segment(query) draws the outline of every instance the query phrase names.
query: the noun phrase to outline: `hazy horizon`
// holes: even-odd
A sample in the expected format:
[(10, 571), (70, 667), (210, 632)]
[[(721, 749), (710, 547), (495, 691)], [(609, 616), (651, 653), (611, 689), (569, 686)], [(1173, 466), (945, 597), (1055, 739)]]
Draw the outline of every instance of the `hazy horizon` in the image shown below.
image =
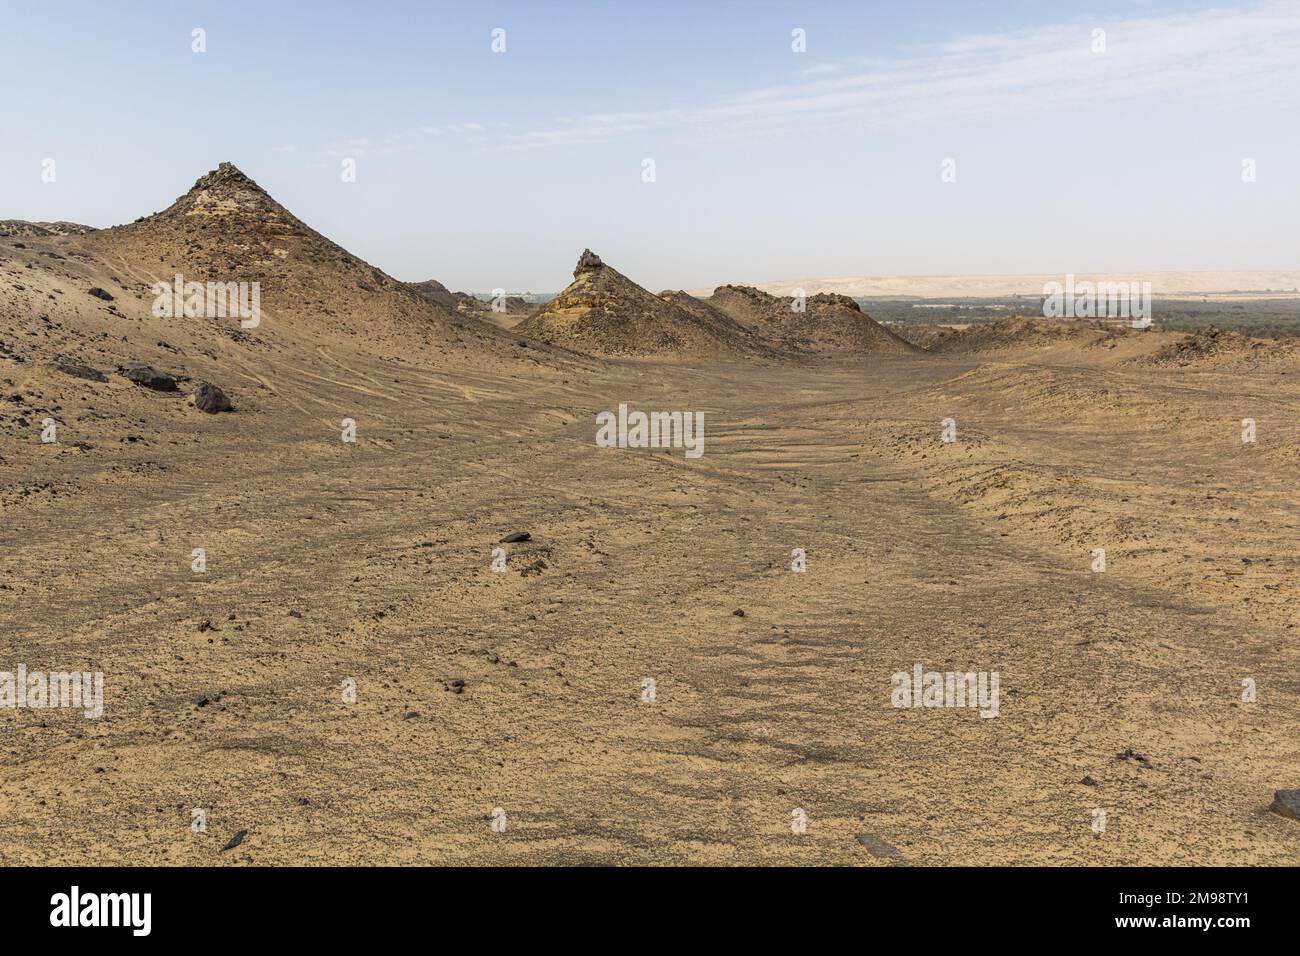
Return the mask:
[[(707, 288), (727, 282), (773, 282), (807, 276), (931, 276), (1297, 270), (1290, 224), (1299, 210), (1300, 133), (1284, 119), (1300, 88), (1300, 2), (1261, 3), (1101, 3), (1092, 17), (1067, 16), (1019, 2), (886, 7), (847, 14), (841, 4), (763, 4), (705, 9), (677, 3), (644, 8), (380, 4), (364, 12), (331, 2), (310, 11), (147, 4), (141, 19), (77, 1), (59, 18), (11, 3), (0, 48), (13, 72), (38, 79), (12, 100), (0, 165), (0, 217), (116, 225), (163, 209), (220, 161), (231, 161), (313, 228), (402, 280), (437, 279), (453, 289), (557, 291), (586, 246), (649, 288)], [(206, 53), (192, 52), (194, 29), (205, 30)], [(794, 29), (806, 32), (806, 53), (791, 50)], [(493, 29), (505, 29), (505, 52), (493, 52)], [(356, 182), (343, 182), (343, 161), (356, 161)], [(47, 158), (57, 164), (54, 182), (41, 180)], [(645, 159), (654, 160), (655, 182), (642, 181)]]

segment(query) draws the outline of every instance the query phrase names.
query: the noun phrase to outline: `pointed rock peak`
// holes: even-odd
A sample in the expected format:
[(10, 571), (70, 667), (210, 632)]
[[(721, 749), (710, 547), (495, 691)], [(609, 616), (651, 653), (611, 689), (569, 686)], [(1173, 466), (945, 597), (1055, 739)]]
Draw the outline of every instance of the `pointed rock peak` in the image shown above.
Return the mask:
[(261, 188), (233, 164), (228, 162), (222, 162), (216, 169), (211, 171), (197, 181), (194, 188), (210, 188), (221, 185), (231, 185), (244, 187)]
[(604, 264), (600, 257), (594, 253), (589, 249), (584, 249), (577, 263), (574, 273), (575, 279), (585, 272), (596, 272), (603, 268)]
[(242, 211), (257, 212), (279, 210), (278, 204), (254, 181), (229, 162), (222, 162), (218, 167), (198, 179), (189, 192), (180, 198), (172, 208), (186, 213), (203, 212), (213, 213)]
[(250, 179), (234, 163), (223, 163), (206, 176), (199, 177), (199, 181), (194, 183), (194, 188), (191, 193), (207, 189), (211, 194), (215, 191), (227, 191), (254, 190), (265, 195), (265, 190)]

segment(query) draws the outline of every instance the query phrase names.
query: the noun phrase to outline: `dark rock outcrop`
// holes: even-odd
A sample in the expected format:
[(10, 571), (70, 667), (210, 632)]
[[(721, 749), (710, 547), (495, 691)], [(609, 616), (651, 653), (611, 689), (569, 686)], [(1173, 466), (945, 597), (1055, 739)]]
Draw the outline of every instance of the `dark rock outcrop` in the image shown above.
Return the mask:
[(1269, 809), (1278, 815), (1295, 820), (1300, 820), (1300, 789), (1278, 790), (1274, 795), (1274, 800)]
[(584, 249), (578, 261), (573, 274), (576, 279), (581, 273), (597, 271), (602, 268), (604, 264), (600, 257), (589, 249)]
[(129, 363), (122, 367), (122, 373), (126, 378), (135, 383), (156, 391), (165, 392), (174, 392), (178, 390), (178, 384), (175, 377), (143, 363)]
[(83, 364), (65, 361), (57, 362), (55, 368), (64, 374), (96, 382), (105, 383), (109, 380), (106, 375), (94, 368)]
[(214, 384), (205, 382), (199, 385), (194, 394), (194, 404), (201, 411), (214, 414), (233, 410), (233, 406), (228, 397), (220, 387)]

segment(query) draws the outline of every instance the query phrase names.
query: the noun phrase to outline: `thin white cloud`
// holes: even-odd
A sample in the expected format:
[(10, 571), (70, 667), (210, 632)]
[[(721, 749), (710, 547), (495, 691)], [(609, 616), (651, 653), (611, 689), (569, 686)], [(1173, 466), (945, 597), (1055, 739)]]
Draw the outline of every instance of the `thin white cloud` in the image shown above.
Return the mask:
[[(657, 130), (704, 128), (717, 132), (758, 133), (792, 127), (813, 129), (850, 122), (884, 125), (994, 114), (1018, 115), (1091, 102), (1129, 101), (1143, 98), (1228, 103), (1249, 98), (1293, 105), (1300, 96), (1300, 0), (1276, 0), (1250, 6), (1115, 20), (1083, 20), (1007, 33), (958, 36), (901, 58), (812, 67), (799, 81), (737, 93), (701, 106), (589, 114), (559, 118), (551, 127), (505, 135), (498, 145), (513, 148), (591, 143)], [(1093, 52), (1094, 29), (1105, 30), (1105, 52)]]

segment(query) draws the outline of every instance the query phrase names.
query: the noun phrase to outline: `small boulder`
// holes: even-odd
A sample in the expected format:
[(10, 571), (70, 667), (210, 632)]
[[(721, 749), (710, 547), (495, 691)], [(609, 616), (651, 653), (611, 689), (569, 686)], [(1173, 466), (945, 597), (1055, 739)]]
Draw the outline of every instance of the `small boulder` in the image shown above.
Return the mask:
[(1153, 769), (1152, 765), (1146, 756), (1127, 747), (1126, 750), (1116, 755), (1116, 760), (1132, 760), (1138, 762), (1143, 769)]
[(129, 363), (122, 368), (124, 376), (131, 381), (150, 389), (163, 392), (174, 392), (178, 390), (177, 380), (172, 376), (143, 363)]
[(105, 383), (109, 380), (103, 373), (89, 366), (71, 362), (59, 362), (56, 366), (57, 370), (68, 375), (96, 382)]
[(105, 301), (113, 301), (115, 297), (105, 290), (99, 287), (93, 287), (88, 290), (88, 294), (92, 295)]
[(201, 383), (194, 393), (194, 404), (201, 411), (214, 414), (233, 410), (233, 406), (225, 393), (219, 386), (209, 383)]
[(531, 532), (514, 532), (500, 539), (499, 543), (517, 543), (531, 540)]
[(856, 841), (863, 846), (875, 857), (884, 859), (901, 856), (901, 851), (891, 844), (869, 833), (862, 833), (855, 836)]
[(1274, 800), (1269, 809), (1278, 815), (1295, 820), (1300, 820), (1300, 789), (1278, 790), (1274, 795)]

